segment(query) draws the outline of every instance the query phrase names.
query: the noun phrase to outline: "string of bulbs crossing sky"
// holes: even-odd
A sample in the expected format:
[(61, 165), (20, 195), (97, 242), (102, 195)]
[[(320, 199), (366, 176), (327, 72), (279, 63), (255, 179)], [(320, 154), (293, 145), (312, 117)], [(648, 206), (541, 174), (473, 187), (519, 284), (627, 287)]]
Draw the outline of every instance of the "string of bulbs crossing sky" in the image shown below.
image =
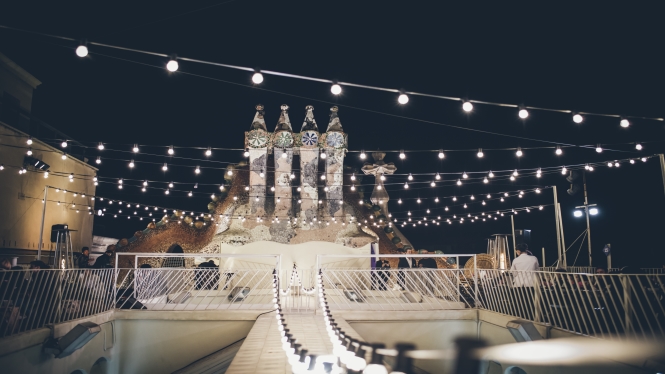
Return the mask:
[[(533, 106), (510, 103), (506, 103), (432, 94), (347, 82), (268, 70), (259, 70), (249, 67), (220, 63), (170, 54), (166, 54), (90, 41), (82, 41), (75, 49), (75, 54), (83, 59), (90, 54), (89, 46), (101, 47), (154, 56), (166, 59), (165, 68), (170, 72), (175, 72), (179, 70), (181, 61), (208, 65), (249, 72), (252, 74), (251, 81), (257, 85), (263, 83), (265, 75), (270, 75), (329, 84), (331, 93), (335, 95), (341, 95), (343, 86), (393, 93), (397, 94), (397, 102), (403, 106), (410, 101), (410, 96), (418, 96), (457, 102), (462, 102), (462, 110), (468, 113), (473, 111), (474, 105), (485, 105), (518, 109), (517, 116), (524, 120), (529, 117), (530, 111), (545, 111), (571, 115), (572, 122), (580, 124), (585, 121), (586, 117), (593, 116), (615, 118), (619, 119), (619, 124), (623, 129), (631, 126), (631, 119), (637, 119), (662, 122), (665, 120), (661, 117), (652, 117), (581, 111)], [(67, 37), (20, 29), (0, 24), (0, 28), (38, 35), (77, 43), (76, 39)]]

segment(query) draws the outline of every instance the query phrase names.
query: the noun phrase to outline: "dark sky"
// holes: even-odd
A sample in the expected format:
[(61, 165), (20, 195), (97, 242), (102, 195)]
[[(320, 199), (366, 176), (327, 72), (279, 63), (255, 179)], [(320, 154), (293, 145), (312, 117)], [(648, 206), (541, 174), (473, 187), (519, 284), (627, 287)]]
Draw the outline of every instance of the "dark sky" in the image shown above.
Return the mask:
[[(600, 3), (468, 2), (444, 5), (435, 2), (267, 1), (238, 0), (189, 14), (181, 14), (218, 3), (209, 1), (108, 3), (4, 2), (0, 7), (0, 24), (19, 28), (218, 62), (413, 91), (543, 107), (661, 118), (664, 99), (663, 10), (656, 2), (618, 6)], [(330, 106), (335, 102), (352, 150), (404, 150), (539, 147), (549, 144), (450, 128), (446, 124), (576, 145), (601, 143), (614, 150), (597, 154), (593, 149), (569, 148), (558, 158), (551, 149), (528, 150), (520, 161), (509, 151), (487, 151), (481, 161), (471, 152), (448, 152), (443, 162), (433, 153), (410, 153), (404, 162), (391, 152), (385, 160), (395, 162), (399, 173), (459, 172), (557, 166), (640, 156), (628, 142), (645, 141), (645, 155), (663, 152), (664, 123), (634, 119), (629, 129), (620, 128), (616, 118), (588, 117), (582, 125), (574, 124), (568, 114), (533, 111), (527, 121), (518, 120), (515, 109), (476, 105), (471, 116), (462, 112), (457, 102), (412, 96), (408, 105), (398, 106), (395, 94), (346, 87), (340, 98), (332, 95), (327, 84), (268, 76), (260, 87), (274, 92), (251, 88), (250, 73), (184, 62), (176, 75), (147, 65), (164, 66), (164, 59), (94, 46), (86, 60), (75, 57), (73, 43), (0, 29), (1, 50), (43, 82), (34, 96), (33, 114), (87, 145), (102, 141), (115, 149), (129, 149), (133, 143), (161, 146), (240, 148), (253, 117), (255, 104), (263, 102), (270, 131), (277, 122), (280, 104), (289, 104), (294, 130), (299, 131), (307, 104), (313, 104), (318, 125), (325, 130)], [(591, 219), (594, 263), (606, 264), (601, 248), (611, 242), (614, 265), (661, 266), (665, 261), (662, 234), (665, 197), (658, 159), (623, 165), (620, 169), (600, 167), (587, 175), (590, 203), (597, 203), (601, 213)], [(572, 217), (574, 206), (583, 203), (583, 195), (567, 196), (568, 182), (558, 173), (541, 178), (523, 177), (514, 182), (453, 186), (450, 177), (446, 187), (403, 190), (400, 185), (391, 187), (391, 210), (401, 217), (404, 211), (420, 209), (415, 203), (396, 205), (397, 198), (424, 197), (424, 206), (443, 213), (432, 201), (433, 196), (475, 194), (558, 185), (568, 245), (585, 229), (585, 220)], [(187, 164), (188, 168), (173, 168), (164, 176), (158, 165), (142, 164), (129, 172), (125, 153), (106, 151), (99, 175), (106, 177), (177, 181), (182, 190), (192, 190), (192, 182), (221, 183), (222, 170), (207, 169), (197, 178), (192, 171), (195, 165), (221, 167), (225, 164), (138, 155), (135, 160)], [(459, 252), (483, 252), (489, 234), (510, 232), (510, 219), (494, 222), (402, 229), (417, 248), (444, 249)], [(202, 210), (216, 186), (201, 187), (199, 197), (189, 198), (178, 192), (166, 197), (160, 189), (137, 196), (138, 187), (119, 190), (113, 185), (101, 184), (97, 194), (118, 199)], [(554, 215), (552, 208), (516, 216), (516, 228), (532, 229), (532, 249), (546, 248), (549, 265), (555, 258)], [(101, 233), (122, 238), (145, 226), (145, 222), (113, 220), (109, 215), (95, 219)], [(552, 195), (550, 190), (536, 198), (516, 199), (488, 206), (485, 210), (551, 203)], [(242, 160), (241, 151), (216, 151), (212, 158), (225, 163)], [(181, 150), (177, 155), (200, 158), (203, 151)], [(356, 153), (349, 153), (347, 165), (362, 166)], [(585, 243), (576, 264), (588, 265)], [(165, 149), (145, 147), (141, 150), (165, 155)], [(85, 151), (92, 163), (99, 153), (93, 149)], [(389, 182), (404, 183), (404, 175), (392, 177)], [(568, 251), (571, 265), (579, 246)], [(440, 123), (429, 124), (391, 114)], [(478, 212), (484, 209), (477, 204), (468, 210)]]

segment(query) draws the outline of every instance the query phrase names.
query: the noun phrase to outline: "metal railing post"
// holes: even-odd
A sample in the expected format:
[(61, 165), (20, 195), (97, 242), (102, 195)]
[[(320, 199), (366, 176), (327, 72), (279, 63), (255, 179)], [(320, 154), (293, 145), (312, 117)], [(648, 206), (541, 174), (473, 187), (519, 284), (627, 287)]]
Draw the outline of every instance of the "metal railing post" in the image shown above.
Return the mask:
[(623, 289), (623, 305), (624, 311), (625, 329), (624, 333), (629, 334), (632, 330), (632, 315), (631, 284), (629, 279), (627, 275), (620, 275), (621, 282)]

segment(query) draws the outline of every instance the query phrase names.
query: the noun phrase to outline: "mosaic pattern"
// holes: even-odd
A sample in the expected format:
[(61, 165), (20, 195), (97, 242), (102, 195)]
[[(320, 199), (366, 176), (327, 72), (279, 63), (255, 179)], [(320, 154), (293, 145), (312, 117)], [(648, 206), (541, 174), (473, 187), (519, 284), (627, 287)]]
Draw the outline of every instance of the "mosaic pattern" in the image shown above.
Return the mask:
[(338, 148), (344, 145), (344, 139), (343, 135), (337, 132), (331, 132), (333, 133), (328, 133), (326, 139), (326, 145), (334, 148)]
[(318, 135), (316, 132), (312, 131), (305, 131), (302, 135), (301, 140), (303, 145), (308, 146), (316, 146), (318, 141)]
[(247, 137), (249, 146), (255, 148), (261, 148), (266, 146), (268, 141), (268, 137), (267, 134), (262, 131), (254, 130), (253, 130), (248, 133)]
[(275, 139), (274, 144), (277, 147), (284, 148), (291, 147), (293, 143), (293, 137), (291, 133), (289, 132), (285, 132), (285, 131), (277, 134)]

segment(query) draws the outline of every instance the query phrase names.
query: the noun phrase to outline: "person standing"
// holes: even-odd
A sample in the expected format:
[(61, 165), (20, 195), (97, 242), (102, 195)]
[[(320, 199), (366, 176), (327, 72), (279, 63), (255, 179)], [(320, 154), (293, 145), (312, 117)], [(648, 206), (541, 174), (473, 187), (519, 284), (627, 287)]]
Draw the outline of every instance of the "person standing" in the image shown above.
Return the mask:
[(524, 243), (517, 245), (516, 252), (517, 256), (514, 260), (511, 266), (511, 271), (516, 271), (513, 275), (514, 302), (518, 302), (518, 300), (524, 300), (525, 304), (525, 308), (517, 308), (523, 312), (520, 317), (533, 320), (534, 316), (533, 304), (534, 289), (537, 285), (537, 275), (531, 272), (539, 271), (539, 265), (537, 257), (528, 255), (528, 246)]
[(89, 263), (89, 248), (87, 247), (83, 247), (80, 254), (77, 257), (77, 267), (81, 269), (89, 268), (91, 267)]

